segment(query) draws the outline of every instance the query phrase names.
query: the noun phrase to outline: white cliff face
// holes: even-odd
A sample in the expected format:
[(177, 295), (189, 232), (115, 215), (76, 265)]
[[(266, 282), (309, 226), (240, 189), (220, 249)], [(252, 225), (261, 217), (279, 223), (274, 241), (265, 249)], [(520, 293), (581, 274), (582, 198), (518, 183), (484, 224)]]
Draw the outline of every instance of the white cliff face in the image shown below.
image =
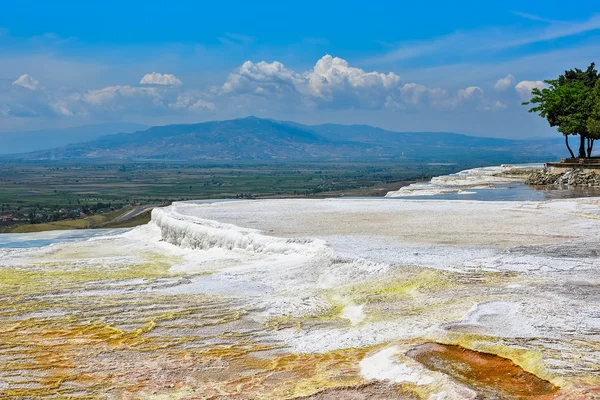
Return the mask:
[(390, 191), (385, 195), (388, 197), (430, 196), (449, 193), (468, 194), (470, 189), (493, 188), (499, 185), (523, 181), (525, 180), (526, 175), (504, 175), (512, 171), (528, 171), (541, 170), (544, 164), (524, 164), (510, 165), (508, 164), (499, 166), (475, 168), (462, 171), (455, 174), (441, 176), (432, 178), (429, 182), (417, 183), (403, 187), (396, 191)]

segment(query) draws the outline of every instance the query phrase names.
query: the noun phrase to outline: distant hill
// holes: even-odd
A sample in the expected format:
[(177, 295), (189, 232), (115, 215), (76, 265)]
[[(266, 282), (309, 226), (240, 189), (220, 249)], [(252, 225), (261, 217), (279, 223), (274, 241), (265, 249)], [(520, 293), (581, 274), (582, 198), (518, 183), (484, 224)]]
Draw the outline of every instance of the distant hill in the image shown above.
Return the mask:
[(10, 133), (0, 133), (0, 140), (2, 144), (0, 147), (0, 154), (22, 153), (53, 148), (93, 140), (106, 135), (120, 132), (125, 133), (129, 133), (149, 128), (147, 125), (128, 123), (104, 123), (106, 124), (87, 125), (83, 126), (59, 129), (49, 129)]
[(510, 162), (536, 161), (556, 158), (565, 152), (562, 138), (540, 139), (529, 141), (476, 137), (446, 132), (394, 132), (364, 125), (343, 125), (329, 124), (310, 126), (295, 123), (249, 117), (235, 120), (206, 122), (197, 124), (160, 126), (128, 134), (121, 133), (106, 136), (87, 142), (19, 155), (18, 158), (40, 160), (74, 159), (173, 160), (337, 160), (398, 160), (403, 159), (417, 161), (465, 161)]

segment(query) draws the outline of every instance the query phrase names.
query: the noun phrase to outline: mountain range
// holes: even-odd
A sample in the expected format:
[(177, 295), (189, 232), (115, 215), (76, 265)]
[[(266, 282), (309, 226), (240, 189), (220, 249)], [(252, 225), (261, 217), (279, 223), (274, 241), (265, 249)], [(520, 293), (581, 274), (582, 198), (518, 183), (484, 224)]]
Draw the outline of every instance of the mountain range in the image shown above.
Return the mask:
[(446, 162), (463, 160), (476, 161), (522, 162), (554, 159), (565, 153), (562, 137), (546, 139), (519, 140), (477, 137), (445, 132), (396, 132), (365, 125), (341, 125), (335, 124), (309, 125), (251, 117), (238, 119), (189, 124), (158, 126), (132, 133), (120, 133), (103, 136), (89, 141), (42, 150), (7, 156), (13, 158), (33, 160), (98, 159), (127, 160), (193, 160), (200, 161), (251, 160), (340, 160), (401, 160)]
[(93, 140), (103, 136), (117, 132), (130, 133), (150, 128), (149, 126), (140, 124), (130, 123), (103, 123), (105, 124), (87, 125), (83, 126), (59, 129), (45, 129), (33, 131), (6, 133), (0, 134), (0, 139), (2, 143), (0, 147), (0, 154), (24, 153), (64, 146), (69, 144)]

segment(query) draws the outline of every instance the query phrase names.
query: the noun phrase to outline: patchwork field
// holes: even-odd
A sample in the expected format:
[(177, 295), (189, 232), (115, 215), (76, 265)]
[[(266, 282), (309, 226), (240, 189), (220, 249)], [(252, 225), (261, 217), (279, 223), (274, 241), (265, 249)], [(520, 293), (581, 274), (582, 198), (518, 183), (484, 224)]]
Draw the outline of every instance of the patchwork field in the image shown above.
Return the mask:
[[(124, 163), (106, 162), (8, 162), (0, 163), (0, 231), (15, 231), (15, 225), (21, 225), (15, 232), (31, 232), (55, 229), (78, 229), (102, 226), (126, 211), (123, 207), (130, 205), (164, 205), (173, 201), (203, 199), (276, 197), (380, 196), (412, 181), (454, 171), (464, 166), (455, 164), (395, 163), (367, 164), (363, 163), (241, 163), (221, 164), (211, 163), (153, 162)], [(2, 222), (2, 216), (14, 218), (14, 222)]]

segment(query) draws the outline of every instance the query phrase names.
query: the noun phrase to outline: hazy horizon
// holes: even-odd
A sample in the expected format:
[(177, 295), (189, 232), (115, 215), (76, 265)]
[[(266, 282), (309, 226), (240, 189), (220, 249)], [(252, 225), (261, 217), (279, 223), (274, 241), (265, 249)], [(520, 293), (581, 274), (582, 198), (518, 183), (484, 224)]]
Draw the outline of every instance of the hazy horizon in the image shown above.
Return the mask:
[[(156, 127), (160, 127), (172, 125), (195, 125), (213, 122), (221, 122), (237, 120), (249, 118), (255, 118), (274, 121), (280, 123), (284, 123), (297, 124), (309, 127), (314, 126), (328, 125), (349, 126), (366, 126), (396, 133), (445, 133), (456, 134), (475, 137), (487, 137), (491, 139), (496, 138), (503, 139), (503, 137), (497, 136), (489, 136), (475, 135), (462, 132), (438, 130), (412, 130), (408, 131), (391, 129), (387, 129), (373, 124), (353, 123), (335, 123), (331, 122), (313, 123), (303, 123), (298, 121), (272, 118), (268, 117), (260, 117), (250, 114), (245, 116), (223, 119), (210, 119), (202, 121), (178, 122), (153, 125), (147, 125), (138, 123), (121, 121), (109, 122), (103, 122), (79, 125), (43, 129), (27, 129), (12, 131), (0, 131), (0, 135), (4, 134), (9, 135), (15, 134), (36, 133), (41, 133), (57, 131), (72, 131), (77, 129), (96, 128), (106, 128), (123, 126), (127, 126), (127, 129), (115, 128), (114, 133), (107, 133), (107, 135), (115, 133), (127, 133), (134, 132), (133, 128), (138, 128), (137, 131), (144, 131)], [(547, 139), (557, 138), (557, 135), (546, 135), (544, 136), (530, 136), (519, 138), (509, 138), (507, 139), (524, 140)]]

